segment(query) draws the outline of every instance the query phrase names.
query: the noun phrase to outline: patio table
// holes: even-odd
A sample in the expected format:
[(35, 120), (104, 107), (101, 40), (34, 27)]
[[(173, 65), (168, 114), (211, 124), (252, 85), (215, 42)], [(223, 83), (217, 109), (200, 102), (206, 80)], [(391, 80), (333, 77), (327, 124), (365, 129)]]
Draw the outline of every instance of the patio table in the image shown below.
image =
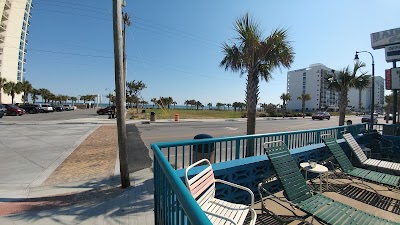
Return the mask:
[(305, 172), (305, 180), (307, 180), (307, 173), (310, 172), (318, 174), (320, 179), (320, 193), (322, 193), (322, 186), (323, 178), (325, 175), (326, 186), (326, 190), (328, 190), (328, 168), (320, 164), (316, 163), (316, 166), (313, 168), (311, 167), (309, 162), (302, 162), (304, 163), (300, 163), (301, 170), (304, 170)]

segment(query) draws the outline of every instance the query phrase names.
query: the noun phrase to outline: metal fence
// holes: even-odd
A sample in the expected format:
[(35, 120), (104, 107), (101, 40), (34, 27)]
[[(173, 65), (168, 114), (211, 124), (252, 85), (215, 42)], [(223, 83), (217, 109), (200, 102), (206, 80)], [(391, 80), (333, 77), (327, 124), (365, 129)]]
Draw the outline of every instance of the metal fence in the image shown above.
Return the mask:
[(173, 225), (190, 224), (202, 224), (206, 225), (211, 224), (207, 217), (193, 198), (175, 171), (177, 169), (182, 169), (201, 158), (208, 158), (215, 163), (244, 158), (249, 155), (263, 155), (263, 143), (271, 141), (281, 140), (285, 142), (289, 149), (293, 149), (302, 147), (313, 144), (321, 143), (320, 135), (329, 134), (337, 138), (341, 138), (341, 133), (346, 130), (354, 135), (366, 130), (366, 124), (355, 124), (357, 125), (342, 126), (330, 128), (299, 131), (230, 137), (201, 139), (171, 142), (157, 143), (152, 144), (151, 147), (154, 153), (154, 180), (155, 192), (154, 201), (155, 224), (169, 224)]

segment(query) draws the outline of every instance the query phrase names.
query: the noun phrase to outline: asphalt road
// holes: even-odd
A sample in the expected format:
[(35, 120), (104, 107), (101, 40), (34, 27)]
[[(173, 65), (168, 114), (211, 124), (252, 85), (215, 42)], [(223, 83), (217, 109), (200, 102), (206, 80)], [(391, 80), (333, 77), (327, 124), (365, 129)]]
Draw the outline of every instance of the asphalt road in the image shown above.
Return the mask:
[(66, 111), (58, 112), (45, 113), (31, 114), (25, 114), (21, 116), (3, 116), (0, 120), (0, 121), (9, 122), (15, 122), (19, 121), (23, 122), (42, 121), (52, 121), (67, 120), (71, 119), (92, 118), (108, 118), (108, 115), (97, 115), (96, 111), (98, 110), (94, 109), (81, 109), (79, 110)]

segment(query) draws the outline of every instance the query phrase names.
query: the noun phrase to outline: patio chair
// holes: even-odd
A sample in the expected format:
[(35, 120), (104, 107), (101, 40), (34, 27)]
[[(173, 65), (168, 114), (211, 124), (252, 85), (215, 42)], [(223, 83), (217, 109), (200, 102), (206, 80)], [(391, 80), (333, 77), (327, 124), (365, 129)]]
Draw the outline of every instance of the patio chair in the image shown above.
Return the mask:
[(387, 139), (383, 137), (380, 133), (375, 130), (374, 131), (366, 133), (363, 135), (367, 143), (367, 146), (374, 152), (378, 154), (380, 154), (381, 158), (383, 158), (390, 159), (394, 154), (393, 145), (393, 141)]
[[(202, 159), (189, 166), (185, 171), (185, 179), (186, 185), (190, 192), (212, 223), (213, 224), (217, 224), (242, 225), (247, 217), (249, 210), (251, 214), (251, 218), (250, 225), (254, 225), (256, 221), (257, 215), (254, 209), (252, 208), (254, 204), (254, 193), (248, 188), (219, 179), (215, 179), (212, 167), (210, 161), (206, 159)], [(251, 197), (251, 202), (250, 206), (239, 204), (229, 202), (215, 198), (216, 183), (220, 183), (247, 191)], [(202, 165), (202, 163), (206, 164), (201, 172), (189, 178), (188, 171), (194, 167)]]
[[(347, 205), (334, 200), (321, 194), (314, 194), (308, 186), (291, 155), (286, 145), (282, 141), (264, 142), (264, 148), (275, 171), (282, 185), (285, 196), (289, 204), (302, 210), (315, 218), (322, 223), (333, 224), (396, 224), (396, 223), (367, 213)], [(262, 191), (274, 196), (273, 194), (268, 192), (264, 187), (265, 183), (263, 182), (258, 185), (260, 196), (263, 199)]]
[(343, 137), (350, 147), (356, 156), (356, 157), (360, 162), (362, 165), (375, 167), (376, 169), (379, 168), (391, 171), (397, 173), (395, 172), (400, 172), (400, 163), (397, 163), (388, 161), (373, 159), (368, 159), (367, 157), (359, 145), (351, 134), (352, 133), (345, 133), (347, 134), (343, 134)]
[(392, 188), (398, 189), (400, 185), (399, 183), (400, 177), (398, 176), (383, 173), (369, 170), (360, 168), (354, 167), (341, 147), (336, 141), (337, 140), (333, 137), (325, 135), (321, 135), (321, 138), (332, 153), (338, 162), (342, 171), (349, 176), (358, 178), (362, 180), (365, 180), (387, 186), (390, 189), (394, 189)]

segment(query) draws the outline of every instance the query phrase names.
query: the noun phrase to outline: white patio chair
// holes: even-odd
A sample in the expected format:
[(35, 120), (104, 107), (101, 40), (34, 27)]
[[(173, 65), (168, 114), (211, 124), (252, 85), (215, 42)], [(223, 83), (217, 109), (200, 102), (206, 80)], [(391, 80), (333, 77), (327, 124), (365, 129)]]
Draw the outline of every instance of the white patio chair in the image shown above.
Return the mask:
[(345, 133), (347, 134), (343, 134), (343, 137), (350, 147), (362, 165), (366, 166), (370, 166), (383, 169), (392, 171), (396, 174), (400, 172), (400, 163), (391, 162), (382, 160), (372, 159), (368, 159), (367, 157), (359, 145), (351, 134), (352, 133)]
[[(185, 170), (185, 179), (186, 185), (194, 198), (210, 220), (214, 225), (221, 224), (243, 225), (249, 211), (251, 214), (251, 218), (250, 225), (254, 225), (257, 217), (255, 210), (252, 208), (254, 203), (254, 194), (250, 189), (239, 185), (215, 178), (211, 164), (208, 159), (202, 159), (191, 165)], [(215, 198), (215, 189), (216, 191), (215, 183), (220, 183), (224, 184), (247, 191), (251, 197), (251, 202), (250, 206), (239, 204), (229, 202)], [(202, 162), (206, 164), (204, 169), (189, 179), (188, 171), (194, 167), (202, 165)]]

